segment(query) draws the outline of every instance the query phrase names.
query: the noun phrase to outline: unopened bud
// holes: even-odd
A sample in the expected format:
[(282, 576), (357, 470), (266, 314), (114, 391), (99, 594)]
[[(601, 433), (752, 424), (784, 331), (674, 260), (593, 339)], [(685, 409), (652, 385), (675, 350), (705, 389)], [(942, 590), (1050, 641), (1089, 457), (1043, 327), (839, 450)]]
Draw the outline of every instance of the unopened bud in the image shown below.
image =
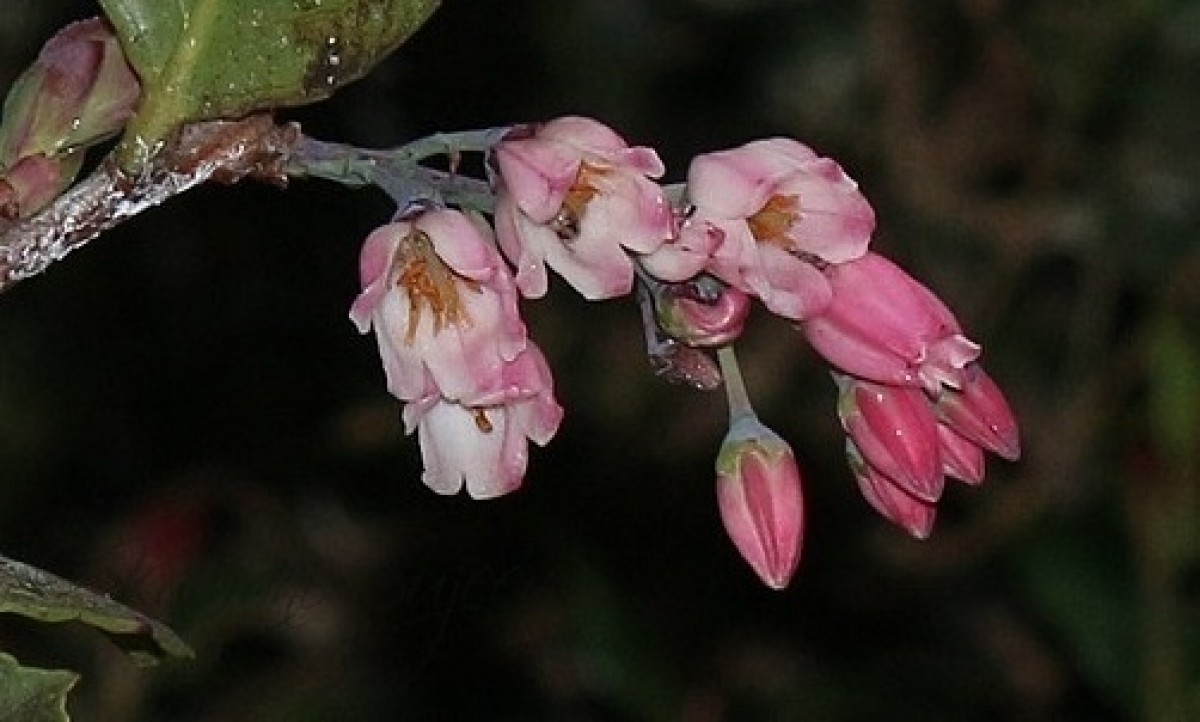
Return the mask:
[(737, 339), (741, 334), (750, 309), (750, 297), (742, 291), (706, 277), (682, 283), (658, 285), (653, 291), (658, 323), (666, 333), (688, 345), (707, 347), (723, 346)]
[(867, 463), (912, 495), (926, 502), (936, 502), (942, 494), (944, 483), (936, 419), (924, 393), (918, 388), (878, 384), (847, 376), (836, 376), (840, 391), (838, 413), (844, 428)]
[(876, 511), (917, 539), (925, 540), (931, 534), (936, 516), (936, 505), (912, 496), (865, 461), (861, 453), (851, 440), (847, 440), (847, 455), (851, 469), (863, 496)]
[(733, 423), (723, 443), (716, 462), (718, 504), (725, 529), (742, 556), (767, 586), (779, 590), (787, 586), (797, 566), (801, 549), (804, 515), (800, 475), (793, 453), (785, 441), (752, 416), (742, 416)]
[(802, 329), (809, 343), (835, 367), (849, 374), (887, 384), (924, 387), (932, 393), (945, 384), (956, 388), (960, 383), (961, 369), (979, 356), (981, 348), (962, 334), (959, 324), (947, 307), (929, 290), (889, 260), (874, 253), (868, 253), (860, 258), (832, 266), (826, 271), (832, 290), (832, 300), (820, 313), (802, 323)]
[(22, 158), (38, 154), (53, 157), (68, 153), (79, 147), (91, 145), (119, 131), (133, 112), (140, 95), (140, 83), (126, 61), (118, 40), (107, 23), (98, 17), (68, 25), (46, 43), (35, 62), (15, 83), (5, 102), (0, 138), (0, 168), (9, 168)]
[(69, 157), (61, 159), (47, 157), (41, 154), (35, 154), (21, 159), (0, 178), (0, 219), (9, 221), (30, 216), (58, 196), (71, 182), (78, 169), (80, 157)]
[(942, 463), (945, 474), (971, 485), (977, 485), (983, 481), (985, 473), (984, 451), (981, 447), (957, 433), (944, 424), (939, 423), (937, 429), (940, 445)]
[(1003, 394), (995, 383), (977, 363), (964, 368), (962, 390), (944, 388), (939, 394), (936, 401), (936, 410), (946, 425), (965, 438), (1010, 461), (1014, 461), (1020, 457), (1021, 452), (1018, 427), (1012, 412)]

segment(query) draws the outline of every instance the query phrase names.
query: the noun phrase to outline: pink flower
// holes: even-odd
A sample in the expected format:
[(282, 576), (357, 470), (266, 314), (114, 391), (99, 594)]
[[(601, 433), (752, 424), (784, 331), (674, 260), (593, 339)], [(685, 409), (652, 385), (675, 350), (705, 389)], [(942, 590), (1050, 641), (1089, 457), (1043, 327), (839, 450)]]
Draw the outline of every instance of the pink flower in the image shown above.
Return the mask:
[(944, 486), (943, 467), (936, 418), (924, 393), (918, 388), (882, 385), (844, 376), (837, 376), (840, 391), (838, 413), (844, 428), (866, 463), (910, 495), (932, 504), (940, 498)]
[(920, 385), (933, 394), (944, 385), (959, 388), (964, 381), (963, 368), (979, 356), (980, 347), (965, 337), (952, 313), (933, 293), (884, 257), (870, 252), (861, 258), (830, 267), (825, 271), (833, 293), (832, 300), (821, 312), (805, 321), (800, 327), (812, 346), (834, 366), (850, 374), (885, 384), (912, 386)]
[(555, 435), (564, 412), (554, 398), (550, 371), (539, 349), (530, 342), (521, 354), (504, 366), (501, 382), (490, 394), (480, 397), (472, 404), (458, 403), (433, 392), (418, 400), (406, 404), (403, 414), (407, 434), (417, 430), (424, 465), (423, 482), (438, 494), (456, 494), (465, 487), (473, 499), (490, 499), (513, 491), (521, 485), (528, 465), (528, 440), (543, 446)]
[(911, 495), (864, 460), (862, 454), (855, 446), (853, 441), (847, 440), (847, 455), (861, 493), (870, 505), (884, 517), (918, 539), (926, 539), (931, 534), (936, 516), (936, 504)]
[(370, 234), (363, 247), (360, 260), (362, 291), (351, 308), (351, 317), (363, 334), (374, 327), (390, 392), (404, 402), (425, 398), (432, 383), (439, 395), (452, 402), (474, 404), (478, 398), (501, 386), (505, 368), (527, 345), (525, 328), (518, 311), (516, 291), (509, 271), (496, 250), (488, 230), (458, 211), (432, 210), (381, 227)]
[(945, 425), (966, 439), (1010, 461), (1018, 460), (1021, 452), (1018, 427), (1008, 404), (999, 388), (977, 363), (972, 363), (963, 370), (961, 388), (942, 388), (936, 396), (936, 408)]
[(517, 294), (511, 274), (496, 250), (487, 229), (457, 211), (431, 209), (375, 230), (364, 244), (359, 266), (363, 288), (350, 313), (362, 333), (374, 327), (391, 394), (406, 402), (403, 415), (407, 434), (417, 430), (425, 469), (422, 480), (437, 493), (454, 494), (465, 486), (472, 497), (485, 500), (519, 488), (528, 464), (528, 440), (544, 446), (556, 432), (563, 413), (553, 395), (551, 373), (539, 349), (528, 339), (517, 309)]
[(792, 320), (802, 320), (821, 310), (832, 298), (829, 283), (819, 269), (829, 264), (843, 263), (864, 255), (874, 228), (874, 211), (856, 186), (835, 161), (820, 157), (809, 148), (791, 139), (778, 138), (756, 141), (734, 149), (697, 156), (689, 167), (687, 192), (694, 211), (680, 229), (684, 244), (703, 248), (715, 231), (721, 240), (709, 264), (709, 270), (724, 281), (760, 298), (772, 312)]
[(716, 464), (718, 505), (724, 527), (737, 549), (766, 585), (774, 589), (782, 589), (787, 586), (798, 564), (802, 540), (804, 513), (800, 476), (791, 448), (780, 437), (760, 423), (755, 416), (740, 416), (732, 425), (721, 447)]
[(517, 269), (516, 283), (525, 297), (541, 297), (547, 291), (547, 264), (588, 299), (595, 300), (625, 295), (632, 290), (633, 265), (626, 250), (649, 255), (676, 234), (673, 212), (660, 187), (651, 180), (662, 175), (663, 165), (653, 149), (630, 146), (610, 129), (591, 119), (567, 116), (541, 126), (529, 137), (512, 137), (497, 144), (492, 155), (497, 173), (496, 228), (501, 248)]

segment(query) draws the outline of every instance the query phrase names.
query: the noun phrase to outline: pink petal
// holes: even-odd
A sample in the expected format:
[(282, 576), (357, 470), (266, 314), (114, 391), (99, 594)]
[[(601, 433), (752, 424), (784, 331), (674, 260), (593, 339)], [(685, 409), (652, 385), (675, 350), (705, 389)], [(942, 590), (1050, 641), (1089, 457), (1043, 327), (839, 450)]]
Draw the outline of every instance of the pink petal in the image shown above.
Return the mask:
[(861, 493), (868, 503), (881, 515), (904, 530), (916, 539), (926, 540), (932, 532), (936, 516), (936, 505), (912, 496), (872, 466), (864, 461), (852, 442), (847, 441), (847, 454)]

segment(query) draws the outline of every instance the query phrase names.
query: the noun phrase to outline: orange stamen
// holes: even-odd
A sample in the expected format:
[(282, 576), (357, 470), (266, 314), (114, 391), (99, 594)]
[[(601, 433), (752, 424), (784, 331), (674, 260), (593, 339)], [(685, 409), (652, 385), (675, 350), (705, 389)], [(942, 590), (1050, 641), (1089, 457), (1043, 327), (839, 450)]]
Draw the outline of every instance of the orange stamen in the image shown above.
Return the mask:
[(409, 322), (404, 341), (409, 344), (413, 342), (425, 307), (429, 308), (435, 334), (451, 326), (470, 326), (470, 320), (459, 294), (458, 283), (462, 283), (472, 290), (479, 291), (479, 285), (454, 273), (437, 255), (431, 240), (423, 231), (416, 230), (403, 240), (396, 259), (396, 265), (399, 269), (395, 284), (407, 292), (409, 303)]
[(572, 240), (578, 236), (580, 224), (588, 203), (600, 192), (597, 183), (598, 178), (606, 173), (607, 169), (590, 163), (585, 160), (581, 164), (575, 180), (568, 190), (558, 214), (551, 222), (560, 239), (566, 241)]
[(760, 243), (770, 243), (789, 251), (795, 251), (795, 241), (787, 234), (800, 216), (799, 198), (795, 195), (773, 195), (762, 208), (749, 218), (747, 222), (753, 237)]

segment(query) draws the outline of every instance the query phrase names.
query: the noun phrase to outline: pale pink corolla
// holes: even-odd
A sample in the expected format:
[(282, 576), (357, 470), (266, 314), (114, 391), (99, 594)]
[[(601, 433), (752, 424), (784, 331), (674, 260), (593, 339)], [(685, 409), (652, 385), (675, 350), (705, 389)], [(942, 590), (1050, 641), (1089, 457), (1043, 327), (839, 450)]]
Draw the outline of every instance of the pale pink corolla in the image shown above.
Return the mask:
[(716, 464), (718, 505), (722, 521), (727, 533), (742, 556), (765, 584), (774, 589), (786, 588), (798, 564), (803, 539), (804, 511), (800, 475), (793, 453), (785, 441), (752, 416), (742, 416), (734, 421), (721, 447)]
[(825, 273), (833, 293), (832, 300), (823, 310), (803, 323), (800, 327), (809, 343), (836, 368), (856, 376), (886, 384), (922, 387), (935, 394), (942, 386), (961, 387), (965, 367), (980, 355), (980, 347), (963, 335), (958, 322), (948, 308), (928, 289), (887, 259), (875, 253), (868, 253), (860, 258), (826, 268)]
[(859, 489), (866, 501), (882, 516), (903, 529), (913, 537), (924, 540), (931, 534), (936, 516), (936, 504), (913, 496), (865, 460), (853, 441), (847, 439), (847, 455)]
[(944, 488), (943, 463), (940, 451), (941, 443), (937, 430), (938, 424), (926, 395), (919, 388), (883, 385), (845, 376), (838, 376), (839, 393), (838, 414), (844, 428), (865, 462), (912, 496), (929, 503), (937, 502)]
[(473, 499), (490, 499), (516, 490), (522, 483), (528, 464), (528, 441), (544, 446), (555, 435), (564, 411), (554, 398), (550, 371), (539, 349), (531, 341), (521, 354), (504, 366), (499, 386), (469, 405), (449, 400), (433, 391), (424, 397), (406, 404), (403, 413), (406, 434), (417, 430), (424, 467), (422, 482), (439, 494), (455, 494), (464, 489)]
[(875, 223), (874, 211), (851, 178), (831, 159), (820, 157), (806, 146), (791, 139), (776, 138), (752, 142), (733, 149), (697, 156), (690, 165), (687, 182), (688, 198), (693, 210), (681, 227), (680, 236), (687, 244), (702, 247), (715, 232), (721, 240), (713, 252), (707, 269), (726, 282), (760, 298), (770, 311), (793, 320), (802, 320), (821, 310), (831, 299), (831, 288), (820, 268), (856, 259), (866, 252)]
[(633, 289), (633, 263), (627, 251), (648, 255), (675, 236), (675, 221), (672, 209), (655, 180), (663, 174), (663, 163), (651, 148), (631, 147), (611, 129), (589, 118), (564, 117), (539, 126), (529, 137), (510, 137), (494, 146), (492, 157), (496, 178), (496, 229), (501, 248), (517, 270), (516, 283), (525, 297), (542, 297), (547, 289), (547, 265), (587, 298), (595, 300), (625, 295)]
[(362, 289), (349, 314), (362, 333), (374, 328), (390, 392), (404, 402), (425, 398), (432, 383), (441, 397), (470, 405), (501, 386), (506, 367), (527, 346), (526, 331), (517, 309), (517, 295), (510, 272), (496, 250), (486, 226), (478, 225), (459, 211), (432, 210), (384, 226), (369, 234), (359, 258)]

